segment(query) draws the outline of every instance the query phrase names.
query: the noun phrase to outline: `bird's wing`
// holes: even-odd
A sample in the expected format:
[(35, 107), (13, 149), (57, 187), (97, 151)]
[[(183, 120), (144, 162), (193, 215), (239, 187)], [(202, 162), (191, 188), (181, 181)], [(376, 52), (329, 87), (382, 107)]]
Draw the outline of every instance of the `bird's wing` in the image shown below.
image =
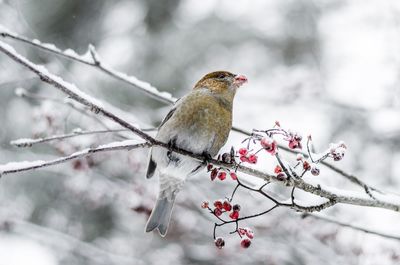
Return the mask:
[[(151, 154), (146, 175), (146, 178), (151, 178), (154, 174), (155, 170), (157, 166), (157, 164), (153, 159)], [(171, 118), (176, 110), (176, 106), (172, 108), (166, 116), (161, 123), (159, 127), (160, 128)], [(178, 98), (178, 100), (177, 103), (179, 100)], [(175, 104), (176, 105), (176, 102)]]

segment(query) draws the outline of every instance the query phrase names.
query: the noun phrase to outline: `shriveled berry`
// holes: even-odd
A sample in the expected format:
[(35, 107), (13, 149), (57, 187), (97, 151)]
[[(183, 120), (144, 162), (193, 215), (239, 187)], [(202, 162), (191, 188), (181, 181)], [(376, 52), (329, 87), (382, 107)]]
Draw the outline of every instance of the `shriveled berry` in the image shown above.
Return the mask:
[(293, 149), (300, 148), (301, 150), (301, 145), (300, 141), (297, 141), (297, 140), (293, 138), (294, 139), (290, 139), (289, 142), (289, 148)]
[(251, 244), (251, 240), (247, 238), (246, 238), (242, 240), (241, 243), (241, 247), (245, 248), (249, 248)]
[(215, 207), (221, 210), (223, 209), (223, 204), (221, 200), (218, 200), (214, 201), (214, 207)]
[(239, 234), (243, 236), (244, 235), (246, 235), (246, 229), (244, 228), (238, 228), (238, 230)]
[(232, 207), (229, 201), (225, 200), (223, 203), (223, 209), (226, 211), (231, 211)]
[(275, 140), (274, 140), (270, 137), (265, 137), (261, 139), (260, 143), (263, 148), (269, 153), (272, 155), (275, 155), (277, 152), (277, 144)]
[(226, 179), (226, 172), (222, 172), (224, 171), (220, 172), (219, 171), (218, 178), (222, 181)]
[(305, 157), (301, 154), (297, 154), (296, 159), (298, 161), (302, 161), (304, 158)]
[(282, 172), (282, 167), (279, 165), (277, 165), (274, 170), (274, 171), (277, 175), (278, 173)]
[(240, 156), (241, 163), (242, 162), (248, 162), (248, 158), (245, 156), (244, 155)]
[(230, 153), (225, 153), (221, 155), (223, 156), (222, 157), (221, 160), (226, 163), (231, 163), (231, 157)]
[(207, 170), (208, 172), (212, 170), (213, 169), (213, 165), (212, 164), (208, 164), (207, 166)]
[(201, 208), (205, 209), (209, 207), (209, 202), (207, 201), (203, 201), (201, 205)]
[(232, 179), (233, 180), (237, 180), (237, 174), (235, 172), (231, 172), (230, 175)]
[(223, 238), (219, 237), (215, 239), (215, 245), (218, 249), (222, 249), (225, 245), (225, 242)]
[(254, 237), (254, 232), (249, 228), (245, 228), (246, 234), (245, 232), (246, 236), (250, 239), (253, 239)]
[(240, 148), (238, 152), (241, 156), (246, 156), (248, 152), (248, 149), (246, 148)]
[(216, 168), (215, 168), (211, 171), (210, 176), (212, 181), (217, 177), (218, 173), (218, 169)]
[(237, 220), (239, 217), (239, 211), (235, 210), (233, 211), (229, 214), (229, 217), (234, 220)]
[(214, 215), (217, 216), (218, 216), (222, 215), (222, 210), (218, 208), (215, 208), (214, 211)]
[(317, 176), (320, 174), (320, 169), (315, 165), (314, 164), (311, 168), (311, 171), (310, 171), (312, 175)]
[(236, 211), (240, 211), (241, 207), (239, 204), (235, 204), (234, 206), (233, 204), (233, 210)]
[(311, 164), (310, 166), (309, 162), (305, 161), (303, 161), (303, 169), (307, 171), (311, 169)]
[(276, 177), (279, 181), (283, 181), (286, 180), (286, 176), (283, 172), (279, 172), (281, 173), (278, 173)]
[(258, 159), (257, 155), (253, 154), (251, 154), (248, 158), (248, 162), (252, 164), (256, 164)]

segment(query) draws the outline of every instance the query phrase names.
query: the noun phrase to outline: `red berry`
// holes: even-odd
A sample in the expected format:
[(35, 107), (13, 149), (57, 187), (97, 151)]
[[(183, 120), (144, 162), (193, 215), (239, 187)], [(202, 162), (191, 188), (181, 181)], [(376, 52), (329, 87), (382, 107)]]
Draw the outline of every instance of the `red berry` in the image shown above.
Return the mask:
[(258, 159), (258, 158), (255, 154), (251, 154), (248, 158), (248, 162), (252, 164), (256, 164)]
[(231, 172), (230, 175), (232, 179), (233, 180), (237, 180), (237, 176), (235, 172)]
[(243, 248), (247, 248), (250, 247), (251, 243), (251, 240), (246, 238), (241, 241), (241, 245)]
[(277, 165), (274, 170), (275, 173), (277, 174), (281, 172), (282, 172), (282, 170), (281, 166)]
[(229, 215), (230, 218), (234, 220), (237, 220), (239, 217), (239, 211), (233, 210), (235, 211), (232, 211)]
[(213, 169), (213, 165), (212, 164), (208, 164), (207, 167), (207, 171), (211, 171)]
[(215, 216), (219, 216), (222, 215), (222, 210), (217, 208), (214, 209), (214, 214)]
[(222, 181), (226, 179), (226, 172), (222, 172), (224, 171), (221, 172), (218, 174), (218, 178)]
[(301, 148), (300, 142), (292, 138), (292, 139), (289, 140), (289, 148), (293, 149), (300, 148)]
[(218, 169), (216, 168), (215, 168), (211, 171), (210, 176), (212, 181), (216, 178), (218, 173)]
[(238, 228), (238, 230), (239, 234), (243, 236), (244, 235), (246, 235), (246, 229), (244, 228)]
[(262, 138), (260, 143), (263, 148), (272, 155), (275, 155), (277, 152), (277, 145), (276, 141), (269, 137), (266, 137)]
[(254, 232), (249, 228), (245, 228), (246, 234), (245, 232), (246, 236), (250, 239), (253, 239), (254, 237)]
[(307, 171), (310, 170), (311, 166), (307, 161), (304, 161), (303, 164), (303, 169)]
[(215, 239), (215, 245), (218, 249), (222, 249), (225, 245), (225, 240), (224, 242), (223, 238), (219, 237)]
[(240, 156), (241, 163), (242, 162), (247, 162), (248, 160), (249, 159), (245, 156)]
[(240, 148), (238, 152), (241, 156), (246, 156), (248, 152), (248, 149), (244, 148)]
[(226, 211), (231, 211), (232, 207), (230, 203), (228, 202), (230, 201), (225, 200), (223, 203), (223, 209)]
[(219, 209), (222, 210), (223, 208), (223, 204), (220, 200), (216, 200), (214, 203), (214, 206)]
[(201, 208), (205, 209), (209, 207), (209, 202), (207, 201), (203, 201), (201, 205)]

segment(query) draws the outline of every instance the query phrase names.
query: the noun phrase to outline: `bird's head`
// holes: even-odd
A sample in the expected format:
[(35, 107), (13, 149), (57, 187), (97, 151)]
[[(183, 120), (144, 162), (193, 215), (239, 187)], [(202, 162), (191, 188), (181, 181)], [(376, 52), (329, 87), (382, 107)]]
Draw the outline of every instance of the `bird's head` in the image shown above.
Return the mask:
[(247, 82), (247, 78), (243, 75), (239, 75), (235, 74), (225, 71), (218, 71), (212, 72), (207, 74), (196, 83), (194, 89), (207, 89), (214, 94), (221, 97), (225, 98), (232, 101), (237, 89), (245, 83)]

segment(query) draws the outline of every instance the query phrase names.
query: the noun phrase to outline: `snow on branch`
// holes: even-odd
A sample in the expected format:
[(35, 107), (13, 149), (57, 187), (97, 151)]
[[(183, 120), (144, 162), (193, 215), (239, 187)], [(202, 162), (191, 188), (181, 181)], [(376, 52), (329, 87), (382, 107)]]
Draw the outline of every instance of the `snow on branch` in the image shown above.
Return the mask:
[[(84, 93), (75, 86), (48, 72), (46, 68), (36, 65), (17, 53), (12, 47), (0, 41), (0, 51), (8, 56), (15, 61), (38, 75), (42, 81), (52, 85), (66, 94), (72, 99), (77, 101), (84, 105), (89, 107), (95, 114), (99, 113), (110, 119), (125, 128), (128, 129), (147, 142), (146, 145), (153, 146), (159, 146), (183, 155), (189, 156), (200, 161), (204, 161), (204, 156), (178, 148), (171, 147), (164, 143), (158, 141), (146, 133), (104, 108), (101, 102)], [(324, 188), (319, 185), (313, 185), (301, 179), (289, 178), (283, 181), (274, 175), (263, 172), (250, 167), (246, 167), (240, 164), (223, 162), (212, 158), (209, 162), (215, 165), (240, 171), (254, 177), (260, 178), (268, 182), (272, 181), (276, 182), (280, 182), (286, 186), (291, 186), (327, 199), (332, 200), (336, 203), (352, 204), (354, 205), (375, 207), (389, 209), (395, 211), (400, 211), (400, 203), (392, 203), (384, 200), (385, 196), (381, 196), (382, 200), (374, 200), (361, 193), (351, 192), (345, 192), (338, 190), (329, 189), (328, 187)], [(37, 168), (36, 164), (27, 166), (27, 168)], [(62, 162), (57, 160), (52, 162), (52, 164), (57, 164)], [(83, 155), (78, 152), (76, 155)], [(83, 153), (91, 152), (87, 150)]]
[(69, 161), (75, 159), (81, 158), (95, 153), (104, 152), (126, 150), (131, 150), (139, 148), (144, 148), (149, 146), (149, 144), (144, 142), (139, 143), (135, 140), (124, 140), (126, 141), (115, 142), (103, 145), (93, 148), (88, 148), (71, 154), (67, 156), (61, 157), (53, 160), (45, 161), (41, 160), (33, 161), (11, 162), (0, 166), (0, 176), (15, 173), (37, 169), (51, 166), (64, 163)]
[[(297, 211), (306, 212), (320, 211), (339, 203), (380, 208), (387, 209), (400, 212), (400, 198), (391, 195), (381, 194), (376, 194), (373, 199), (368, 192), (364, 193), (343, 190), (306, 182), (301, 177), (295, 174), (292, 168), (281, 161), (279, 155), (275, 154), (286, 177), (282, 178), (279, 174), (269, 174), (239, 163), (234, 159), (228, 160), (208, 159), (207, 162), (217, 167), (236, 172), (241, 172), (253, 177), (259, 178), (265, 181), (266, 184), (256, 189), (244, 184), (237, 178), (238, 186), (258, 192), (275, 203), (275, 206), (261, 213), (239, 219), (251, 218), (267, 213), (279, 206), (289, 207)], [(12, 47), (5, 43), (0, 41), (0, 51), (19, 64), (23, 66), (39, 76), (42, 81), (51, 85), (66, 94), (69, 98), (78, 102), (87, 107), (96, 114), (100, 114), (113, 121), (141, 138), (144, 142), (131, 141), (118, 142), (87, 149), (77, 152), (67, 156), (48, 161), (16, 162), (0, 166), (0, 171), (3, 175), (8, 174), (36, 169), (63, 163), (72, 159), (83, 157), (97, 152), (101, 152), (117, 150), (127, 150), (154, 146), (158, 146), (183, 155), (190, 157), (199, 161), (205, 161), (206, 158), (202, 155), (193, 153), (179, 148), (173, 147), (158, 141), (144, 131), (133, 125), (118, 115), (105, 104), (81, 91), (74, 85), (65, 81), (59, 77), (49, 73), (47, 69), (42, 66), (36, 65), (17, 53)], [(291, 202), (289, 203), (277, 201), (261, 189), (270, 182), (275, 182), (287, 187), (292, 187)], [(294, 200), (294, 191), (295, 189), (310, 193), (326, 200), (321, 204), (301, 205)], [(94, 57), (91, 65), (101, 63), (99, 58), (95, 53), (94, 49), (90, 48)], [(266, 145), (271, 144), (270, 142), (261, 142), (263, 149), (268, 151)], [(250, 138), (255, 137), (254, 133), (250, 133)], [(46, 49), (54, 50), (54, 47), (47, 47)], [(289, 144), (300, 144), (295, 142), (289, 142)], [(3, 36), (10, 33), (0, 33)], [(249, 156), (247, 162), (252, 161)], [(235, 232), (240, 233), (237, 227)], [(238, 216), (233, 219), (239, 220)], [(299, 141), (294, 137), (294, 141)]]
[[(54, 44), (44, 43), (38, 40), (32, 40), (13, 32), (5, 28), (0, 25), (0, 36), (13, 39), (30, 45), (51, 53), (94, 67), (98, 69), (112, 77), (124, 82), (143, 91), (152, 97), (162, 102), (170, 104), (174, 103), (177, 99), (173, 97), (168, 93), (159, 91), (158, 89), (146, 82), (142, 81), (135, 77), (118, 71), (108, 66), (101, 60), (100, 56), (96, 51), (94, 46), (90, 44), (85, 55), (78, 55), (74, 50), (70, 49), (63, 51), (55, 46)], [(321, 164), (329, 168), (353, 183), (363, 188), (365, 192), (371, 195), (373, 191), (379, 192), (379, 190), (363, 182), (360, 178), (341, 169), (327, 162), (322, 161)], [(232, 130), (245, 135), (250, 136), (252, 132), (233, 126)], [(280, 148), (286, 151), (297, 154), (298, 152), (284, 146), (279, 145)], [(307, 153), (301, 153), (307, 157)]]
[(10, 38), (18, 41), (23, 42), (46, 51), (63, 57), (69, 59), (88, 65), (92, 66), (115, 78), (133, 86), (143, 91), (149, 95), (165, 103), (174, 103), (177, 99), (173, 97), (167, 92), (162, 92), (150, 84), (146, 82), (140, 80), (134, 76), (129, 75), (115, 70), (105, 64), (100, 58), (99, 54), (95, 51), (95, 47), (90, 44), (88, 47), (88, 51), (83, 55), (78, 55), (73, 49), (68, 49), (63, 51), (55, 46), (54, 44), (47, 43), (43, 43), (38, 40), (30, 40), (27, 38), (19, 35), (15, 33), (11, 32), (3, 27), (0, 27), (0, 36), (6, 38)]

